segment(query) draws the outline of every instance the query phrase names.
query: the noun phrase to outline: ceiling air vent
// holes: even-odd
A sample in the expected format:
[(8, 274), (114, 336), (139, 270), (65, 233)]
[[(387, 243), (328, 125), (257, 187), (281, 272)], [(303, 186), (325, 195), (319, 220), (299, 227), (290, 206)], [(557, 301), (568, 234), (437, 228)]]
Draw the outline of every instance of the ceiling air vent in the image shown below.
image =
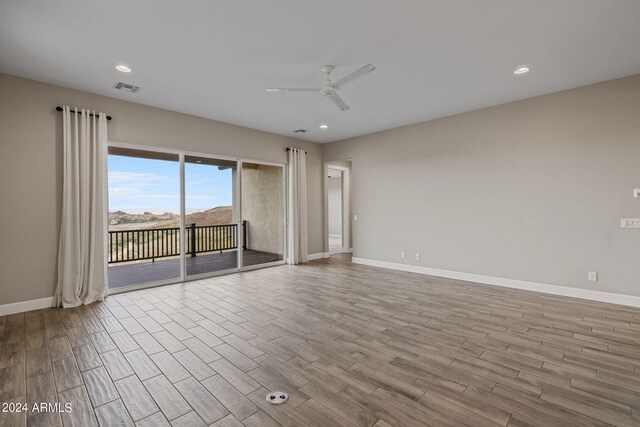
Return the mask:
[(294, 133), (306, 133), (309, 131), (305, 129), (297, 129), (299, 130), (295, 130)]
[(130, 84), (122, 82), (118, 82), (112, 87), (119, 90), (126, 91), (133, 93), (137, 93), (140, 89), (140, 88), (141, 87)]

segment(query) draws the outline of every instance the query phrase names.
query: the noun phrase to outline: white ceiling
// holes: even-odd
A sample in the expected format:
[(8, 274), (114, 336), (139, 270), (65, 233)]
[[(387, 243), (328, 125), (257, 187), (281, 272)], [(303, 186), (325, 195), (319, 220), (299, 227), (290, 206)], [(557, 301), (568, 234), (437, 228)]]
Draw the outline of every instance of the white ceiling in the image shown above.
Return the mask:
[[(311, 133), (294, 136), (316, 142), (328, 142), (628, 75), (640, 73), (640, 0), (341, 0), (244, 0), (135, 0), (88, 1), (84, 0), (1, 0), (0, 5), (0, 72), (286, 135), (299, 128), (309, 129)], [(339, 91), (352, 110), (344, 113), (316, 93), (265, 93), (264, 88), (284, 86), (319, 86), (322, 80), (321, 65), (336, 65), (336, 79), (368, 63), (376, 64), (378, 70)], [(143, 87), (138, 94), (122, 93), (110, 87), (119, 80)], [(511, 70), (526, 63), (533, 70), (526, 76), (514, 77)], [(132, 74), (122, 74), (113, 69), (120, 62), (134, 68)], [(317, 129), (322, 122), (330, 125), (328, 130)]]

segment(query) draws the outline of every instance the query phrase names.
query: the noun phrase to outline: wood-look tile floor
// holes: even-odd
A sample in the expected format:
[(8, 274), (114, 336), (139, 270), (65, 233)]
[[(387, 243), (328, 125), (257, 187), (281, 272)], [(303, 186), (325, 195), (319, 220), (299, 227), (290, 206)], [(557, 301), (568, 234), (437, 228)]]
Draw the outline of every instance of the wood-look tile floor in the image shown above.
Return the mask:
[[(476, 284), (350, 264), (347, 257), (334, 257), (295, 267), (283, 266), (199, 281), (115, 295), (101, 303), (70, 309), (45, 309), (0, 318), (0, 401), (29, 403), (28, 413), (0, 413), (1, 426), (116, 426), (294, 426), (397, 426), (442, 425), (501, 426), (640, 425), (640, 310), (632, 308)], [(31, 411), (33, 403), (71, 403), (71, 413)], [(288, 391), (290, 400), (282, 406), (271, 406), (264, 400), (268, 390)]]

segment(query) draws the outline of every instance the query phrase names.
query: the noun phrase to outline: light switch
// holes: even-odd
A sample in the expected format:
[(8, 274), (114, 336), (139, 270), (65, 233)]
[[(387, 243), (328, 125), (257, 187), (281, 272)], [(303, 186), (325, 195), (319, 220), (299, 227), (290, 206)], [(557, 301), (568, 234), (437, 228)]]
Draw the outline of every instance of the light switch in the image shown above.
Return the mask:
[(357, 221), (358, 219), (358, 215), (356, 214), (354, 214), (354, 221)]
[(639, 198), (640, 196), (640, 188), (636, 188), (635, 190), (634, 188), (634, 198)]
[(640, 228), (640, 218), (622, 218), (621, 221), (621, 228)]

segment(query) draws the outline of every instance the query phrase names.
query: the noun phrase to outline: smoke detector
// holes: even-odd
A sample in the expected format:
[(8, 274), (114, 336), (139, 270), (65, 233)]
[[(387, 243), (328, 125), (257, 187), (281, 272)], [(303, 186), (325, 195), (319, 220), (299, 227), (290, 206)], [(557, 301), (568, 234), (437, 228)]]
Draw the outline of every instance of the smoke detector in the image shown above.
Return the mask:
[(118, 82), (112, 87), (118, 90), (127, 91), (131, 93), (137, 93), (140, 89), (140, 87), (138, 86), (122, 82)]

